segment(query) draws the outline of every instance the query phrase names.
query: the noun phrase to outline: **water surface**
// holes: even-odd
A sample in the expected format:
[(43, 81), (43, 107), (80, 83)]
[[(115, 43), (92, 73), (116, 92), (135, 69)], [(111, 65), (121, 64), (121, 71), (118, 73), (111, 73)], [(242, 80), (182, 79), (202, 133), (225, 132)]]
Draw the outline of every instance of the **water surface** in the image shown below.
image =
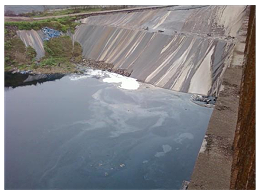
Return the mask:
[(149, 85), (141, 84), (137, 90), (128, 90), (120, 88), (120, 84), (102, 82), (103, 77), (80, 77), (83, 79), (74, 79), (78, 77), (65, 76), (59, 80), (44, 83), (34, 86), (26, 86), (5, 89), (5, 189), (12, 189), (180, 189), (184, 180), (189, 180), (213, 109), (199, 106), (190, 101), (190, 95), (153, 87)]

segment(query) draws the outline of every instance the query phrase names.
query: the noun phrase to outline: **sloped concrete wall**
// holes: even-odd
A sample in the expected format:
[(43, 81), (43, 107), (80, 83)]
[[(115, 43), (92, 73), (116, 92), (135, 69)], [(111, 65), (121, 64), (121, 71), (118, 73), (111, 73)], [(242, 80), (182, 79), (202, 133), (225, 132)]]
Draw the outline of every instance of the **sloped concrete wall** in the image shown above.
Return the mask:
[[(195, 166), (188, 189), (193, 190), (197, 189), (204, 190), (217, 190), (240, 189), (255, 189), (255, 34), (255, 30), (252, 24), (252, 11), (250, 11), (251, 25), (249, 22), (248, 33), (248, 37), (246, 43), (248, 45), (245, 53), (243, 53), (244, 64), (243, 67), (237, 66), (236, 61), (232, 61), (230, 67), (228, 67), (223, 76), (223, 89), (220, 93), (209, 123), (205, 138), (196, 162)], [(243, 55), (234, 51), (233, 51), (232, 55)]]
[(165, 88), (184, 92), (204, 94), (214, 94), (219, 87), (219, 80), (217, 75), (221, 74), (224, 67), (225, 61), (224, 56), (227, 56), (232, 49), (233, 44), (220, 40), (189, 36), (177, 34), (172, 36), (158, 33), (152, 33), (143, 31), (126, 29), (107, 26), (85, 25), (81, 25), (75, 33), (74, 40), (78, 41), (83, 46), (83, 56), (96, 60), (114, 64), (114, 69), (121, 68), (126, 69), (130, 72), (132, 72), (131, 76), (141, 81)]
[(37, 56), (36, 54), (36, 59), (38, 59), (42, 58), (45, 54), (43, 43), (43, 40), (41, 36), (40, 37), (41, 33), (40, 31), (30, 30), (21, 30), (17, 31), (17, 34), (24, 43), (26, 47), (30, 46), (35, 49)]
[[(233, 51), (241, 41), (236, 38), (241, 30), (244, 21), (246, 21), (247, 6), (173, 6), (171, 7), (139, 11), (114, 13), (103, 15), (90, 16), (81, 20), (82, 24), (76, 30), (72, 40), (79, 42), (83, 48), (83, 57), (95, 60), (104, 60), (105, 62), (114, 64), (114, 69), (127, 69), (128, 72), (132, 72), (131, 76), (141, 81), (160, 87), (177, 91), (207, 95), (218, 96), (224, 72), (236, 55), (232, 55)], [(18, 31), (18, 34), (26, 46), (30, 45), (36, 50), (38, 59), (44, 56), (43, 42), (40, 38), (42, 33), (31, 30), (32, 31)], [(239, 49), (243, 52), (243, 45)]]
[(236, 43), (236, 36), (241, 27), (245, 17), (247, 6), (176, 6), (174, 7), (139, 12), (123, 13), (119, 13), (107, 15), (92, 16), (82, 20), (83, 24), (79, 26), (74, 35), (74, 40), (79, 42), (83, 48), (83, 57), (90, 58), (96, 60), (103, 60), (106, 62), (115, 64), (115, 68), (122, 68), (132, 72), (131, 76), (143, 82), (149, 83), (157, 86), (178, 91), (199, 94), (217, 96), (219, 91), (223, 73), (230, 63), (231, 58), (231, 54)]

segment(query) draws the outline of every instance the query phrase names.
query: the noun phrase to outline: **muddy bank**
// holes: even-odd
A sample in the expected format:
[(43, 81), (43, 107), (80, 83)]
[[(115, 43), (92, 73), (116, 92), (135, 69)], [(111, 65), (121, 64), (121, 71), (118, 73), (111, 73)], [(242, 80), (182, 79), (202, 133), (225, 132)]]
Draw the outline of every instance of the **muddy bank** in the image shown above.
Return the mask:
[(44, 66), (36, 65), (30, 66), (30, 65), (23, 67), (19, 67), (11, 66), (11, 68), (5, 72), (14, 74), (18, 73), (16, 74), (56, 74), (54, 73), (65, 74), (76, 73), (77, 71), (77, 65), (75, 64), (71, 64), (69, 67), (64, 65), (59, 65), (59, 64), (56, 66)]
[(107, 63), (103, 61), (98, 61), (90, 59), (83, 59), (81, 63), (77, 65), (77, 69), (79, 73), (83, 70), (87, 68), (97, 69), (105, 71), (113, 72), (119, 74), (123, 76), (129, 77), (130, 76), (132, 72), (130, 72), (125, 69), (115, 68), (113, 64), (111, 63)]
[(95, 69), (112, 72), (125, 76), (129, 77), (132, 73), (130, 72), (125, 69), (117, 68), (111, 63), (107, 63), (103, 61), (98, 61), (91, 59), (87, 59), (83, 58), (80, 62), (76, 63), (73, 59), (71, 65), (68, 69), (68, 66), (65, 66), (61, 64), (57, 64), (56, 66), (49, 65), (43, 66), (38, 65), (32, 66), (29, 65), (22, 68), (11, 66), (10, 70), (5, 73), (12, 74), (55, 74), (57, 73), (62, 74), (79, 73), (79, 74), (87, 68)]
[(72, 73), (83, 74), (85, 70), (91, 68), (91, 69), (95, 69), (112, 72), (128, 77), (132, 74), (131, 73), (124, 69), (114, 69), (114, 65), (110, 63), (107, 63), (103, 61), (97, 61), (90, 59), (84, 59), (78, 64), (73, 64), (73, 69), (72, 67), (69, 71), (68, 69), (58, 65), (56, 66), (39, 67), (33, 68), (28, 68), (24, 70), (17, 69), (19, 68), (14, 68), (10, 71), (6, 71), (5, 74), (5, 87), (13, 87), (28, 85), (35, 85), (38, 83), (47, 82), (45, 81), (50, 81), (62, 78), (64, 76)]

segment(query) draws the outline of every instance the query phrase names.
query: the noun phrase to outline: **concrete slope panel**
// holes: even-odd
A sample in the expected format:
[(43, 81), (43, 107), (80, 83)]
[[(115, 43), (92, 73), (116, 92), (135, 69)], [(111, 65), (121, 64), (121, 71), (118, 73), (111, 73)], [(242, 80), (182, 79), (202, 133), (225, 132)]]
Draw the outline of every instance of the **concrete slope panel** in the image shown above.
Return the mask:
[(26, 46), (26, 47), (30, 46), (35, 49), (36, 53), (37, 53), (36, 58), (39, 59), (45, 55), (44, 47), (43, 45), (43, 41), (41, 37), (40, 36), (39, 32), (38, 32), (34, 30), (20, 30), (16, 32), (18, 33), (17, 34), (24, 43)]
[(133, 74), (131, 76), (143, 82), (150, 83), (156, 86), (173, 90), (191, 93), (197, 93), (207, 95), (216, 95), (218, 91), (222, 72), (226, 63), (225, 61), (233, 47), (233, 43), (221, 40), (196, 36), (189, 36), (177, 34), (172, 36), (158, 33), (153, 33), (137, 30), (131, 30), (108, 26), (98, 26), (82, 24), (76, 31), (74, 36), (74, 40), (79, 42), (83, 48), (83, 57), (98, 60), (103, 60), (109, 63), (113, 63), (115, 69), (126, 69)]

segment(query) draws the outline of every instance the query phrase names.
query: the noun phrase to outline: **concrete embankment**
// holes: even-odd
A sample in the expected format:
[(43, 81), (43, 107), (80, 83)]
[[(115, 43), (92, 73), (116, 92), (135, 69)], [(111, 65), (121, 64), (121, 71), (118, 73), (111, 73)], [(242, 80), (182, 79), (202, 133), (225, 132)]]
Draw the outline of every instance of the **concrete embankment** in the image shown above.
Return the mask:
[[(247, 35), (246, 41), (240, 43), (239, 45), (247, 45), (245, 51), (238, 52), (234, 48), (233, 55), (233, 59), (229, 68), (224, 72), (223, 89), (220, 93), (214, 110), (211, 117), (204, 141), (203, 148), (198, 156), (192, 177), (188, 189), (192, 190), (199, 189), (209, 190), (246, 189), (255, 189), (255, 6), (250, 6), (250, 10), (246, 11), (251, 14), (246, 16), (246, 22), (249, 18), (249, 23), (244, 22), (241, 30), (246, 31), (243, 35)], [(240, 40), (246, 40), (241, 33)]]
[[(242, 25), (245, 19), (247, 6), (175, 6), (166, 8), (145, 10), (119, 12), (119, 13), (114, 12), (104, 15), (89, 16), (81, 21), (82, 25), (78, 26), (72, 40), (79, 42), (83, 49), (83, 57), (114, 64), (114, 69), (124, 69), (132, 73), (131, 76), (143, 82), (149, 83), (164, 88), (184, 92), (217, 96), (219, 92), (224, 71), (229, 65), (233, 57), (232, 54), (234, 47), (238, 41), (236, 37), (240, 31)], [(22, 38), (23, 42), (28, 42), (27, 40)]]
[(21, 30), (17, 31), (17, 34), (24, 43), (26, 47), (30, 46), (34, 48), (37, 54), (36, 57), (38, 59), (42, 58), (45, 54), (43, 43), (42, 36), (40, 35), (42, 35), (41, 31), (29, 30)]
[(217, 95), (219, 91), (223, 73), (230, 62), (230, 55), (236, 42), (236, 36), (242, 25), (246, 11), (246, 6), (175, 6), (175, 7), (146, 11), (140, 12), (111, 14), (106, 16), (93, 16), (82, 20), (82, 24), (75, 32), (74, 39), (82, 45), (84, 57), (115, 64), (115, 68), (123, 68), (132, 73), (131, 76), (141, 81), (165, 88), (183, 92), (196, 93), (207, 95)]

